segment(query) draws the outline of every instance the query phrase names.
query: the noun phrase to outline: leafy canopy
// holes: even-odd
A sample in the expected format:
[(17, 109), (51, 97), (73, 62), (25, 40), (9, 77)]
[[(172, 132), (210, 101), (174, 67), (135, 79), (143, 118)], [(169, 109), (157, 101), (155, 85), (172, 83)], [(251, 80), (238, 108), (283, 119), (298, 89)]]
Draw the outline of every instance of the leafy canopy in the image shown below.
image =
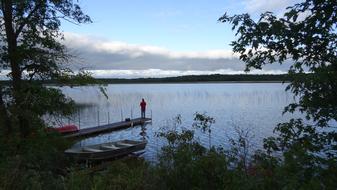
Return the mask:
[[(251, 68), (260, 69), (265, 65), (278, 63), (282, 64), (287, 61), (291, 62), (292, 64), (288, 72), (290, 76), (290, 83), (287, 87), (296, 97), (295, 102), (287, 106), (284, 111), (292, 113), (298, 111), (304, 114), (310, 125), (305, 124), (304, 119), (294, 119), (287, 123), (279, 124), (276, 130), (281, 134), (277, 139), (278, 144), (273, 144), (274, 149), (281, 148), (289, 149), (293, 147), (300, 147), (310, 152), (319, 152), (324, 149), (329, 156), (337, 154), (335, 148), (337, 141), (337, 135), (335, 130), (337, 118), (337, 1), (325, 0), (308, 0), (287, 8), (283, 17), (277, 17), (271, 12), (264, 12), (257, 21), (251, 18), (249, 14), (245, 14), (230, 16), (225, 14), (218, 20), (221, 22), (227, 22), (232, 24), (232, 29), (236, 31), (237, 39), (231, 43), (234, 52), (240, 54), (240, 59), (246, 63), (246, 69), (248, 72)], [(316, 127), (322, 127), (325, 129), (316, 129)], [(271, 143), (271, 141), (265, 141)]]
[(91, 22), (90, 17), (83, 13), (79, 5), (74, 0), (0, 0), (0, 70), (10, 70), (9, 76), (11, 82), (9, 86), (0, 86), (0, 125), (2, 129), (7, 128), (9, 132), (14, 128), (19, 128), (22, 135), (26, 136), (30, 133), (31, 129), (44, 123), (41, 117), (45, 114), (70, 114), (73, 103), (70, 99), (65, 97), (60, 90), (43, 86), (40, 81), (38, 84), (35, 80), (55, 80), (63, 83), (76, 82), (83, 83), (82, 77), (86, 82), (90, 77), (89, 73), (81, 72), (76, 76), (68, 64), (72, 57), (62, 43), (64, 37), (60, 29), (62, 19), (76, 24), (87, 23)]

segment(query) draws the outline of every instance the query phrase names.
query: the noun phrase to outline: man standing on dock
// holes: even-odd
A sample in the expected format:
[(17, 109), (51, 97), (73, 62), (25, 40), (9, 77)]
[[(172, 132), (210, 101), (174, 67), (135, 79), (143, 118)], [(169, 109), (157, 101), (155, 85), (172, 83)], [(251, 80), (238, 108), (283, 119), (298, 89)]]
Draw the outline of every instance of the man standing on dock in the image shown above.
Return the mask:
[(140, 101), (141, 113), (141, 118), (145, 118), (146, 104), (145, 100), (144, 99), (143, 97), (141, 103)]

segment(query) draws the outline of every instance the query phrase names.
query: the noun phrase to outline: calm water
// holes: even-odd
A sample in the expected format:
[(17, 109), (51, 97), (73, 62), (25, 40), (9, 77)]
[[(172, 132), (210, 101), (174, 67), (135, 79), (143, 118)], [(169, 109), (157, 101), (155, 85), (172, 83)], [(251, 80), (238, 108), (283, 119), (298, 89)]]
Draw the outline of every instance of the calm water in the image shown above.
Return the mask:
[[(284, 91), (286, 84), (274, 83), (205, 83), (201, 84), (116, 84), (107, 86), (108, 100), (95, 86), (70, 88), (68, 87), (62, 87), (63, 92), (71, 97), (78, 103), (84, 105), (80, 112), (74, 116), (70, 123), (80, 124), (81, 128), (96, 126), (98, 124), (105, 124), (109, 122), (115, 122), (127, 117), (134, 118), (140, 116), (139, 102), (143, 97), (147, 102), (147, 117), (151, 117), (151, 111), (153, 122), (143, 127), (138, 126), (124, 130), (102, 135), (84, 140), (74, 146), (102, 143), (108, 141), (123, 139), (137, 139), (146, 138), (149, 142), (146, 149), (145, 157), (150, 160), (155, 159), (157, 152), (165, 142), (154, 135), (162, 128), (174, 125), (173, 118), (180, 114), (182, 117), (182, 124), (178, 127), (192, 128), (193, 116), (195, 112), (206, 113), (214, 118), (216, 122), (212, 126), (211, 141), (212, 145), (220, 145), (226, 147), (228, 138), (236, 136), (234, 128), (237, 127), (250, 131), (252, 146), (256, 148), (261, 147), (262, 139), (273, 134), (273, 129), (277, 123), (288, 120), (290, 115), (282, 115), (283, 107), (294, 101), (292, 94)], [(204, 134), (197, 130), (196, 135), (205, 146), (209, 144), (208, 134)], [(64, 120), (65, 123), (69, 122)]]

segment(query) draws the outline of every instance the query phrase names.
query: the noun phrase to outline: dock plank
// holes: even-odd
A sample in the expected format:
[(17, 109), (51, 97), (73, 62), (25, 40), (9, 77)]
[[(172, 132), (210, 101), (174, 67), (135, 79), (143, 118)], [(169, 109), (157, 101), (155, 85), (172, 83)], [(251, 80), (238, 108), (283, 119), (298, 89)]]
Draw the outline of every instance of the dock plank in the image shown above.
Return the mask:
[(94, 127), (81, 129), (78, 131), (74, 133), (63, 136), (66, 138), (76, 138), (81, 137), (90, 136), (102, 133), (110, 132), (111, 131), (118, 130), (131, 127), (132, 126), (140, 125), (151, 120), (150, 118), (134, 118), (136, 119), (132, 119), (129, 121), (124, 121), (102, 125)]

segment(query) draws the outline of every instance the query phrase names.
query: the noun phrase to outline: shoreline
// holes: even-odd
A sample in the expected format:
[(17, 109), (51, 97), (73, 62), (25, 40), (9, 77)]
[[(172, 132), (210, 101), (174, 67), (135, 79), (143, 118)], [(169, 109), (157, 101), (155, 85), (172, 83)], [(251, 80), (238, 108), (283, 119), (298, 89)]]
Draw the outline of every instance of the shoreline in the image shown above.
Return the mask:
[[(290, 79), (289, 75), (285, 74), (279, 75), (266, 75), (268, 74), (260, 75), (223, 75), (216, 74), (212, 75), (193, 75), (172, 77), (156, 78), (128, 78), (130, 79), (124, 78), (93, 78), (95, 79), (86, 85), (96, 85), (119, 84), (189, 84), (194, 83), (199, 84), (206, 83), (204, 84), (217, 83), (229, 84), (240, 83), (289, 83), (291, 79)], [(82, 85), (70, 84), (62, 84), (55, 80), (49, 80), (41, 81), (37, 80), (33, 82), (42, 84), (51, 85), (80, 86)], [(8, 84), (11, 80), (0, 80), (0, 84)]]
[[(289, 81), (166, 81), (159, 81), (161, 82), (151, 81), (146, 82), (144, 81), (124, 81), (126, 82), (120, 81), (122, 82), (109, 82), (95, 83), (91, 83), (84, 85), (71, 85), (54, 83), (50, 82), (52, 83), (47, 82), (43, 83), (44, 85), (59, 86), (81, 86), (100, 85), (104, 85), (123, 84), (245, 84), (264, 83), (271, 83), (269, 84), (276, 83), (287, 84), (291, 82)], [(0, 81), (0, 84), (8, 84), (8, 81)]]
[[(196, 83), (200, 84), (205, 83), (205, 84), (214, 83), (250, 83), (289, 83), (289, 81), (180, 81), (170, 81), (166, 82), (164, 81), (158, 82), (152, 81), (154, 82), (146, 82), (138, 81), (140, 82), (135, 81), (133, 82), (107, 82), (102, 84), (192, 84)], [(98, 82), (97, 84), (99, 84)]]

